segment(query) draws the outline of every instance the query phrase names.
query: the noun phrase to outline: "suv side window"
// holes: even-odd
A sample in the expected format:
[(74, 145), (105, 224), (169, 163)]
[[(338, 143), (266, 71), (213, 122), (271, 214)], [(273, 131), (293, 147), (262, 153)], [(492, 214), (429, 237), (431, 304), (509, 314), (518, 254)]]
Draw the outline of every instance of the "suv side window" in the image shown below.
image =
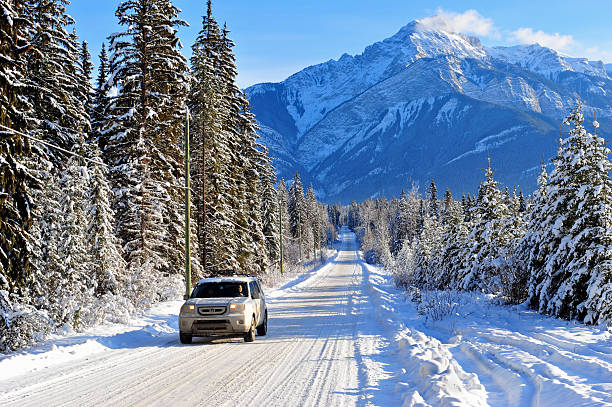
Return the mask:
[(250, 284), (249, 285), (251, 293), (251, 297), (254, 299), (259, 299), (260, 297), (260, 293), (256, 284), (252, 281), (248, 283)]
[(262, 297), (263, 295), (263, 291), (259, 282), (260, 281), (255, 281), (255, 283), (257, 290), (259, 294), (259, 297)]

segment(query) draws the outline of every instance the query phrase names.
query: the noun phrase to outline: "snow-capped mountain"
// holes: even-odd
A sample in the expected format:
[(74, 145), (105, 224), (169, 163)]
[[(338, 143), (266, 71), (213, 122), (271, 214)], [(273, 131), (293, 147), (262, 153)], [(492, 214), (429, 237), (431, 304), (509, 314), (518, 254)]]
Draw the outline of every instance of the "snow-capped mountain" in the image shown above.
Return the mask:
[(585, 102), (585, 117), (600, 120), (603, 132), (612, 125), (612, 82), (603, 63), (568, 57), (548, 48), (537, 45), (506, 47), (483, 47), (479, 39), (461, 34), (430, 30), (415, 20), (393, 36), (367, 47), (361, 55), (349, 55), (304, 69), (281, 82), (254, 85), (246, 90), (260, 125), (262, 140), (269, 148), (280, 176), (289, 179), (299, 170), (306, 182), (311, 181), (322, 198), (328, 201), (362, 199), (379, 194), (390, 196), (415, 183), (426, 186), (432, 178), (443, 188), (448, 186), (455, 195), (465, 192), (475, 192), (488, 156), (498, 170), (496, 177), (509, 187), (516, 185), (530, 193), (534, 186), (540, 162), (554, 154), (562, 118), (579, 97)]

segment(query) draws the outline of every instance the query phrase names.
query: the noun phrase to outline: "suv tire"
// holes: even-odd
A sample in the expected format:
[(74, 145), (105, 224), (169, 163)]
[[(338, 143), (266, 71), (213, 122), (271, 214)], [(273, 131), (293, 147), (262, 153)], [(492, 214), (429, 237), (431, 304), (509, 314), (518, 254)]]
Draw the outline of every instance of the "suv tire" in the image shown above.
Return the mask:
[(187, 334), (179, 333), (180, 343), (185, 344), (191, 344), (192, 342), (192, 335)]
[(249, 331), (246, 333), (244, 338), (245, 342), (253, 342), (255, 339), (255, 316), (253, 316), (252, 319), (251, 325)]
[(267, 311), (266, 311), (263, 323), (258, 327), (257, 328), (257, 335), (260, 336), (264, 336), (267, 334), (267, 330), (268, 316)]

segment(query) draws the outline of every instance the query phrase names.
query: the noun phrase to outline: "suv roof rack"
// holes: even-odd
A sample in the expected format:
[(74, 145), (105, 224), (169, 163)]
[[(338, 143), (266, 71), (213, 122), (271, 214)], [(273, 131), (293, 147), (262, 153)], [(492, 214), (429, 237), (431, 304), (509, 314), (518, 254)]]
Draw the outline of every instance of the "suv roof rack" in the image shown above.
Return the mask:
[(216, 270), (216, 271), (212, 273), (209, 277), (230, 277), (234, 276), (239, 277), (256, 277), (255, 275), (251, 274), (237, 272), (234, 270)]

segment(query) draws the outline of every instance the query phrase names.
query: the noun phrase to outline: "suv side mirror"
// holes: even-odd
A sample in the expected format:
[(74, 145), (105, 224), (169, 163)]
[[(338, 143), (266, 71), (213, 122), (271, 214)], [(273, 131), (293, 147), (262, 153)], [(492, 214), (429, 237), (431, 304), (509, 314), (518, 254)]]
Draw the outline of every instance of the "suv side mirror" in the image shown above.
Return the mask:
[(185, 294), (184, 293), (183, 299), (185, 300), (187, 300), (191, 297), (189, 295)]

